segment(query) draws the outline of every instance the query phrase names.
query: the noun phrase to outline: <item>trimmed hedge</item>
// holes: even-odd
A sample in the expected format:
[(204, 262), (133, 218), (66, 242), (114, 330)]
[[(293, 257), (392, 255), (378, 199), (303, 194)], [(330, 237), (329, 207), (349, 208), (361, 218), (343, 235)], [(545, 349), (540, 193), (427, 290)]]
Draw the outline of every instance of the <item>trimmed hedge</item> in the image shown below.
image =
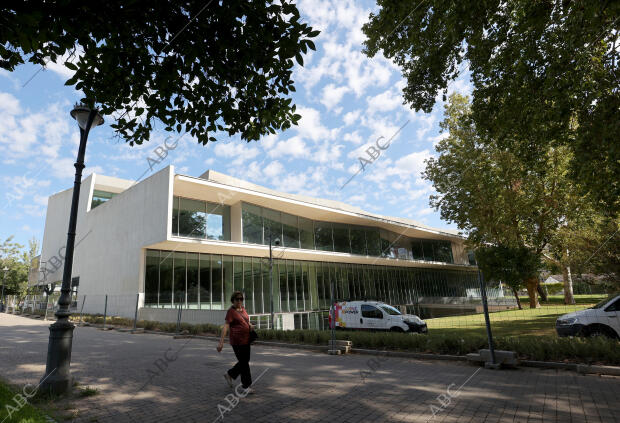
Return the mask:
[[(565, 361), (585, 363), (601, 363), (613, 365), (620, 365), (620, 345), (618, 341), (600, 337), (594, 338), (560, 338), (556, 336), (521, 336), (517, 337), (494, 337), (496, 349), (515, 351), (521, 359), (548, 361)], [(336, 331), (336, 339), (351, 340), (355, 348), (363, 348), (385, 350), (397, 350), (427, 353), (461, 355), (476, 352), (480, 349), (488, 348), (487, 337), (475, 335), (466, 337), (435, 335), (431, 334), (427, 335), (386, 332), (373, 332)], [(259, 330), (259, 339), (264, 340), (271, 340), (285, 342), (326, 345), (331, 336), (329, 331), (307, 330), (281, 331), (265, 330)]]

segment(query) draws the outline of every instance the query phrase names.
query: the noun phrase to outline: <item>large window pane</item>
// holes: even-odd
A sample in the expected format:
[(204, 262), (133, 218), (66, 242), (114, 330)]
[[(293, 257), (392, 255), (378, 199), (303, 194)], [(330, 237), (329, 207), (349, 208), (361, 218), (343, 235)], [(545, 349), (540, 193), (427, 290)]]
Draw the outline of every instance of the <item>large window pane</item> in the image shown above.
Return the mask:
[(381, 257), (396, 258), (396, 252), (393, 248), (392, 243), (395, 238), (392, 233), (386, 230), (380, 229), (381, 245)]
[(431, 240), (421, 240), (421, 242), (423, 249), (424, 256), (424, 260), (429, 261), (434, 261), (433, 244), (435, 243)]
[(314, 222), (315, 239), (316, 249), (319, 250), (329, 251), (333, 251), (332, 227), (331, 223), (327, 222)]
[(298, 220), (297, 216), (289, 215), (291, 214), (282, 213), (281, 220), (282, 218), (283, 238), (283, 245), (286, 247), (300, 248), (299, 232), (298, 225)]
[(172, 222), (172, 235), (178, 235), (179, 233), (179, 204), (180, 198), (174, 195), (173, 200)]
[[(288, 298), (287, 277), (286, 260), (277, 260), (278, 264), (279, 276), (280, 296), (281, 310), (284, 311), (289, 311)], [(274, 273), (274, 279), (275, 275)], [(275, 283), (275, 278), (274, 282)]]
[(254, 297), (253, 278), (252, 261), (251, 257), (243, 257), (243, 284), (244, 288), (243, 290), (245, 298), (245, 307), (248, 313), (254, 313), (254, 302), (253, 295)]
[(381, 243), (379, 229), (374, 228), (366, 229), (366, 239), (368, 255), (373, 256), (381, 256)]
[(199, 274), (198, 253), (187, 253), (187, 300), (188, 304), (193, 304), (196, 309), (198, 302), (199, 278)]
[(242, 219), (243, 241), (246, 243), (263, 244), (263, 230), (261, 212), (260, 208), (251, 204), (243, 203), (242, 206)]
[(200, 254), (199, 275), (200, 273), (200, 309), (211, 309), (211, 276), (210, 255), (206, 254)]
[(274, 308), (274, 312), (282, 312), (282, 304), (281, 306), (282, 300), (280, 290), (280, 267), (285, 265), (282, 260), (273, 260), (273, 287)]
[(215, 240), (223, 240), (230, 241), (230, 207), (231, 206), (213, 203), (207, 203), (207, 238)]
[(303, 310), (311, 310), (310, 282), (309, 281), (309, 271), (308, 262), (303, 261), (302, 264), (302, 275), (303, 297)]
[(318, 293), (317, 274), (316, 265), (320, 266), (320, 263), (310, 262), (308, 265), (308, 270), (307, 291), (309, 294), (306, 298), (306, 308), (313, 310), (319, 310), (318, 303), (319, 297)]
[(147, 250), (146, 253), (145, 285), (145, 305), (158, 305), (159, 276), (159, 272), (160, 250)]
[(233, 289), (233, 260), (232, 256), (223, 256), (222, 271), (223, 275), (222, 275), (224, 283), (224, 299), (225, 309), (229, 308), (231, 304), (230, 299), (232, 295)]
[(296, 296), (295, 292), (296, 290), (295, 271), (294, 260), (287, 260), (286, 267), (287, 265), (287, 285), (288, 295), (289, 311), (297, 311), (296, 300)]
[(412, 253), (412, 255), (413, 259), (418, 260), (424, 260), (424, 254), (421, 241), (420, 239), (411, 239)]
[(172, 284), (173, 270), (173, 263), (172, 252), (162, 251), (160, 258), (160, 281), (159, 300), (159, 304), (169, 306), (172, 301), (172, 290), (173, 282)]
[(351, 252), (354, 254), (367, 255), (366, 242), (365, 234), (366, 232), (364, 228), (356, 227), (350, 227), (350, 232)]
[(313, 221), (305, 218), (299, 217), (298, 222), (299, 226), (300, 240), (301, 248), (306, 249), (315, 249), (314, 238), (314, 232)]
[(269, 290), (270, 286), (269, 267), (268, 263), (265, 263), (266, 260), (261, 262), (261, 267), (263, 283), (263, 303), (264, 313), (271, 313), (271, 295)]
[(407, 260), (411, 260), (413, 259), (410, 239), (404, 235), (400, 234), (392, 233), (395, 238), (393, 241), (392, 249), (397, 258)]
[(202, 238), (206, 238), (206, 205), (203, 201), (180, 198), (179, 225), (179, 235), (182, 236)]
[(261, 259), (256, 257), (252, 259), (253, 275), (254, 301), (255, 313), (263, 313), (263, 295), (262, 286)]
[(263, 240), (264, 244), (269, 245), (270, 233), (272, 242), (274, 242), (276, 238), (282, 239), (282, 233), (281, 212), (265, 208), (263, 208), (262, 211), (264, 231), (264, 236)]
[(222, 260), (222, 256), (218, 255), (211, 255), (211, 264), (212, 268), (211, 272), (212, 288), (212, 309), (221, 310), (227, 309), (227, 303), (223, 297), (223, 283)]
[(452, 253), (451, 242), (447, 241), (436, 241), (435, 246), (434, 252), (436, 261), (444, 262), (449, 263), (453, 263), (453, 257)]
[(174, 298), (173, 300), (174, 304), (180, 303), (181, 304), (186, 304), (186, 299), (185, 295), (186, 291), (186, 252), (173, 252), (174, 264), (174, 273), (173, 284)]
[(349, 229), (348, 225), (337, 224), (333, 224), (334, 251), (340, 252), (351, 253), (350, 239), (349, 236)]
[(239, 291), (243, 292), (244, 289), (243, 284), (243, 258), (239, 256), (234, 256), (233, 259), (234, 263), (233, 264), (234, 268), (233, 287), (233, 291)]
[(303, 288), (302, 273), (301, 262), (295, 260), (294, 264), (295, 284), (296, 302), (296, 306), (295, 311), (303, 311)]

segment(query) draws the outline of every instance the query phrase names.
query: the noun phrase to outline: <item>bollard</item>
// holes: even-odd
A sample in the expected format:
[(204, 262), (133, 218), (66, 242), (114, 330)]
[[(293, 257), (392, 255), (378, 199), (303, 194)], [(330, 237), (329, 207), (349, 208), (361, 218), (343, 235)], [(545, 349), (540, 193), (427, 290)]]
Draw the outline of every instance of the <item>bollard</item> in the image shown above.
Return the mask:
[(104, 331), (106, 327), (107, 309), (108, 295), (106, 293), (105, 298), (104, 315), (103, 326)]
[(139, 294), (140, 293), (136, 294), (136, 298), (135, 313), (134, 318), (133, 329), (135, 332), (137, 325), (138, 312), (139, 302)]
[(79, 325), (82, 325), (83, 321), (82, 322), (83, 316), (83, 310), (86, 298), (86, 295), (84, 295), (83, 302), (81, 307), (79, 321)]

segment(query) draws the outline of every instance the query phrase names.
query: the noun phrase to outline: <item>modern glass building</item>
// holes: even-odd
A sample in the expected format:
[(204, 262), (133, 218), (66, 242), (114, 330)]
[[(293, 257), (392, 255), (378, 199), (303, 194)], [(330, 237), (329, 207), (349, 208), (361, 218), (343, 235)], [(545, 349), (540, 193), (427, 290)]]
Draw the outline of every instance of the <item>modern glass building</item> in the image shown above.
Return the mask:
[[(278, 192), (209, 170), (198, 178), (174, 173), (174, 168), (170, 166), (138, 184), (94, 174), (82, 182), (87, 188), (78, 218), (78, 236), (88, 233), (76, 251), (73, 274), (80, 277), (80, 288), (82, 294), (122, 293), (138, 295), (141, 314), (165, 321), (181, 306), (196, 321), (217, 321), (229, 306), (231, 293), (237, 289), (245, 293), (246, 307), (253, 319), (262, 326), (267, 325), (273, 308), (278, 328), (324, 328), (331, 296), (338, 300), (380, 300), (425, 317), (450, 312), (445, 305), (465, 303), (474, 296), (478, 285), (477, 270), (457, 233), (429, 228), (412, 220), (375, 215), (343, 203)], [(62, 232), (55, 230), (57, 215), (69, 202), (71, 189), (50, 197), (43, 248), (42, 261), (62, 240)], [(270, 241), (273, 249), (273, 261), (268, 260)]]

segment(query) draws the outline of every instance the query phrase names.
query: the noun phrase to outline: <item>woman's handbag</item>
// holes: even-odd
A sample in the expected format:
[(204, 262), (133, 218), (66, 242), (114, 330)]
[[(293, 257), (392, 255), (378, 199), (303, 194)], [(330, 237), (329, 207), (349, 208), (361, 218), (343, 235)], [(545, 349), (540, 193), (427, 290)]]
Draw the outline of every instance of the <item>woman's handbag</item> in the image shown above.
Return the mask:
[(253, 329), (251, 329), (250, 332), (250, 344), (254, 343), (258, 338), (258, 336), (257, 332)]
[(258, 338), (258, 336), (257, 332), (253, 329), (251, 328), (250, 324), (249, 319), (246, 319), (244, 315), (240, 312), (237, 310), (236, 310), (247, 323), (250, 328), (249, 339), (250, 339), (249, 343), (251, 344), (255, 342)]

